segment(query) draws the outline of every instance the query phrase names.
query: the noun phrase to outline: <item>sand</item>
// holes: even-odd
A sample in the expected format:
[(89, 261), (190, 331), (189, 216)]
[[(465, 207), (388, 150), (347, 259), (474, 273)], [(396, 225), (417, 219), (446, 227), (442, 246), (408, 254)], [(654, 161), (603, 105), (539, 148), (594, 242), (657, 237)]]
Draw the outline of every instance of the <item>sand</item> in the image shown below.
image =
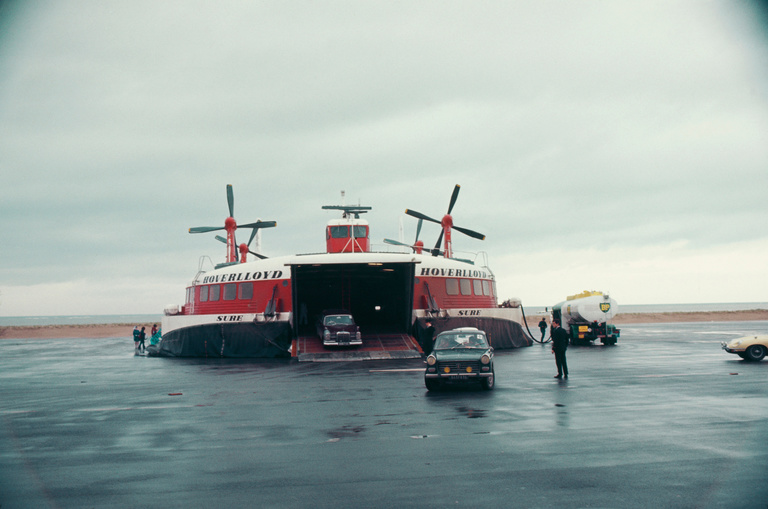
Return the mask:
[(768, 310), (764, 309), (753, 309), (755, 310), (731, 311), (703, 312), (676, 312), (654, 313), (628, 313), (624, 314), (620, 313), (614, 318), (613, 323), (618, 324), (649, 323), (695, 322), (716, 322), (739, 321), (759, 321), (768, 320)]
[[(12, 326), (0, 327), (0, 339), (43, 339), (76, 338), (86, 339), (101, 338), (132, 338), (132, 331), (135, 324), (87, 324), (85, 325)], [(768, 320), (768, 310), (760, 309), (740, 311), (694, 312), (644, 313), (620, 313), (614, 318), (613, 323), (618, 324), (696, 322), (755, 321)], [(541, 317), (537, 315), (526, 317), (530, 326), (535, 326)], [(152, 324), (145, 324), (148, 337)]]
[[(22, 338), (33, 339), (83, 338), (87, 339), (104, 338), (132, 338), (134, 324), (86, 324), (82, 325), (57, 325), (35, 326), (8, 326), (0, 327), (0, 339), (18, 339)], [(144, 343), (148, 344), (152, 323), (146, 326), (147, 338)]]

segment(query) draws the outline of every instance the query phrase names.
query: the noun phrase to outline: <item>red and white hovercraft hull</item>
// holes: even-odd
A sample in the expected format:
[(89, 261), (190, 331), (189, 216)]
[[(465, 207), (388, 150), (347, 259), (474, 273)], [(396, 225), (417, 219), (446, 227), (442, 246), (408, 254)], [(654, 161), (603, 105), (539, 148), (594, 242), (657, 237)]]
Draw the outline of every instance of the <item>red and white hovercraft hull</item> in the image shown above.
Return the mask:
[[(475, 262), (434, 255), (438, 250), (425, 250), (417, 243), (411, 253), (371, 252), (368, 224), (358, 217), (367, 207), (331, 206), (344, 211), (344, 218), (327, 223), (327, 253), (266, 258), (256, 253), (256, 260), (244, 261), (249, 245), (241, 245), (239, 261), (234, 251), (234, 219), (228, 217), (228, 262), (206, 272), (200, 271), (187, 289), (184, 305), (167, 308), (162, 323), (162, 341), (149, 352), (153, 355), (188, 357), (247, 357), (270, 358), (301, 356), (306, 341), (322, 342), (315, 329), (315, 319), (328, 309), (345, 309), (353, 315), (363, 337), (362, 350), (385, 337), (399, 337), (411, 345), (416, 356), (431, 348), (430, 339), (425, 334), (430, 324), (436, 332), (469, 325), (485, 330), (496, 349), (530, 346), (533, 342), (521, 326), (524, 319), (521, 307), (499, 307), (494, 275), (484, 262)], [(445, 232), (446, 248), (440, 254), (450, 253), (450, 224)], [(204, 227), (190, 230), (194, 234), (223, 228)], [(273, 225), (259, 221), (242, 227)], [(232, 213), (231, 188), (227, 188)], [(420, 221), (428, 216), (417, 213)], [(476, 233), (455, 227), (458, 231)], [(457, 185), (452, 202), (458, 193)]]

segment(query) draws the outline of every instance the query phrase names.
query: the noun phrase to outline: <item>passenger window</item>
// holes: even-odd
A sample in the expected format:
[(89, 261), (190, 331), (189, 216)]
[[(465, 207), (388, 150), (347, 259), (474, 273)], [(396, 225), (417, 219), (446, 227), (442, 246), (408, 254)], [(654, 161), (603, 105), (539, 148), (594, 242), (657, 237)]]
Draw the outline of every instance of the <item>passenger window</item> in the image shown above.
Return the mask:
[(458, 295), (459, 293), (459, 284), (457, 279), (446, 279), (446, 293), (449, 295)]
[(224, 285), (223, 300), (235, 300), (236, 296), (237, 288), (237, 283), (229, 283)]
[(488, 281), (486, 280), (485, 280), (481, 283), (483, 283), (483, 294), (487, 296), (490, 296), (491, 294), (490, 289), (490, 285)]
[(473, 285), (474, 293), (477, 297), (483, 295), (482, 286), (482, 281), (480, 280), (473, 280)]
[(216, 284), (218, 285), (212, 285), (210, 286), (209, 299), (211, 301), (218, 301), (220, 297), (220, 285)]
[(461, 293), (463, 295), (471, 295), (472, 291), (471, 286), (471, 280), (467, 279), (461, 279), (460, 281)]
[(353, 229), (354, 234), (355, 238), (363, 238), (367, 237), (366, 226), (354, 226)]
[(239, 293), (238, 298), (242, 300), (248, 300), (252, 299), (253, 295), (253, 283), (248, 282), (246, 283), (240, 283), (239, 289)]
[(200, 289), (200, 301), (203, 302), (207, 302), (208, 300), (209, 286), (205, 285), (207, 286), (202, 286)]

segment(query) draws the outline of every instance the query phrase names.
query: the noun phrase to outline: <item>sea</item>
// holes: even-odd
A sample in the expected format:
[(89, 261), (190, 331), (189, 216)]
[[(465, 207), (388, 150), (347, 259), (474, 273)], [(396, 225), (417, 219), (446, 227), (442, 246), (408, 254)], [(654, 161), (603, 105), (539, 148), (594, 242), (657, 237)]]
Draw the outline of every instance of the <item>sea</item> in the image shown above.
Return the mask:
[(121, 324), (142, 325), (158, 323), (159, 324), (162, 318), (163, 314), (127, 314), (123, 315), (69, 315), (47, 316), (0, 316), (0, 326), (36, 326), (59, 325), (114, 324)]
[[(154, 323), (160, 323), (163, 314), (126, 314), (124, 315), (70, 315), (48, 316), (0, 316), (0, 326), (37, 326), (60, 325), (113, 324), (131, 324), (138, 325)], [(618, 305), (618, 313), (648, 313), (736, 311), (753, 310), (757, 309), (768, 310), (768, 302), (749, 302), (747, 303), (710, 303), (688, 304), (664, 304)], [(528, 307), (524, 305), (524, 311), (526, 315), (533, 315), (551, 312), (551, 307), (537, 306)]]

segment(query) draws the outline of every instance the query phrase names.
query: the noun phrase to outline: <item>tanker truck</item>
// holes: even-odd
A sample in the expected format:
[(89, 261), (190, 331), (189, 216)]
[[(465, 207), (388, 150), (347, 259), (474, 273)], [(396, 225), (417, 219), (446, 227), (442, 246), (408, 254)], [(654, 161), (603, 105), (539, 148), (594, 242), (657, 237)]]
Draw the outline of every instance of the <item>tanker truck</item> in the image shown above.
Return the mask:
[(552, 309), (552, 319), (560, 319), (561, 325), (569, 333), (572, 344), (588, 344), (599, 338), (604, 345), (615, 345), (620, 334), (620, 330), (613, 325), (608, 323), (618, 311), (617, 303), (606, 294), (594, 291), (587, 291), (567, 297), (567, 300), (556, 305)]

